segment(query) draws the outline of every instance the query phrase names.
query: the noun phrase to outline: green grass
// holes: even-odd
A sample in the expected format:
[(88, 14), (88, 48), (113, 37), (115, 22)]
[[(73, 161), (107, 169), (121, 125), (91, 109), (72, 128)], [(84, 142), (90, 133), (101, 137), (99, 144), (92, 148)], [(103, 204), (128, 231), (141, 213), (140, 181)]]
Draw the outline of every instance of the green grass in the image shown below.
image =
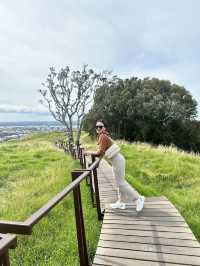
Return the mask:
[[(139, 143), (130, 143), (122, 141), (117, 141), (121, 147), (121, 151), (126, 160), (126, 180), (142, 194), (148, 197), (165, 195), (170, 200), (181, 213), (197, 238), (200, 242), (200, 156), (180, 151), (175, 148), (162, 146), (156, 147), (152, 147), (151, 145)], [(90, 141), (88, 135), (84, 135), (84, 139), (89, 148), (95, 148), (96, 146), (94, 140)]]
[(146, 196), (157, 196), (164, 195), (176, 206), (191, 228), (198, 240), (200, 240), (200, 157), (187, 153), (178, 151), (174, 148), (161, 146), (156, 148), (146, 144), (122, 144), (121, 149), (126, 159), (126, 177), (129, 183), (133, 185), (138, 191)]
[[(50, 133), (48, 134), (38, 134), (19, 141), (11, 141), (0, 145), (0, 197), (1, 201), (0, 208), (0, 220), (10, 220), (23, 221), (71, 182), (71, 170), (80, 167), (78, 162), (73, 160), (70, 156), (64, 155), (63, 151), (56, 148), (53, 143), (55, 139), (64, 137), (59, 133)], [(10, 252), (12, 265), (20, 266), (21, 265), (65, 265), (74, 266), (79, 264), (74, 213), (73, 195), (71, 194), (65, 199), (34, 227), (32, 236), (18, 236), (18, 245), (16, 249)], [(96, 210), (91, 207), (90, 197), (88, 188), (84, 182), (81, 186), (87, 240), (89, 249), (89, 255), (91, 258), (94, 256), (100, 230), (100, 224), (97, 220)]]

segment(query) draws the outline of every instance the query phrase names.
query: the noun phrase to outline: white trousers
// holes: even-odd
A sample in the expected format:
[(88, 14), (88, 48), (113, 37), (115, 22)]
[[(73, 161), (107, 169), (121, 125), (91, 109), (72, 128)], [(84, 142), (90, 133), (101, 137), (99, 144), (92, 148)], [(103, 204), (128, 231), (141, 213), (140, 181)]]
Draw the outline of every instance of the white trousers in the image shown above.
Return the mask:
[(122, 154), (120, 153), (119, 153), (111, 159), (112, 164), (112, 168), (113, 172), (116, 182), (118, 189), (118, 193), (119, 201), (126, 202), (131, 202), (137, 200), (139, 197), (139, 193), (124, 179), (125, 177), (125, 160)]

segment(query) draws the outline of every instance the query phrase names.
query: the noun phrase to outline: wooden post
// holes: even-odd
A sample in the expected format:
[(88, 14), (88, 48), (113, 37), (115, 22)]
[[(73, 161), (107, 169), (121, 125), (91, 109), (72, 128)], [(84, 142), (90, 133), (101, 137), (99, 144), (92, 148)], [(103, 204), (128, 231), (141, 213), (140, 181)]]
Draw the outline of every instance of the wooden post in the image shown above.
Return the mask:
[(79, 155), (80, 157), (79, 156), (80, 161), (80, 164), (83, 168), (83, 148), (81, 146)]
[[(94, 201), (94, 197), (93, 182), (93, 177), (92, 172), (91, 170), (89, 177), (90, 192), (92, 204), (93, 207), (95, 207)], [(92, 164), (90, 163), (87, 165), (89, 166)]]
[(73, 147), (73, 157), (76, 161), (76, 149), (77, 148)]
[(0, 266), (10, 266), (9, 254), (8, 251), (6, 252), (5, 253), (1, 255), (0, 260)]
[[(87, 155), (83, 154), (83, 167), (85, 170), (87, 166), (86, 161), (86, 156)], [(84, 148), (83, 149), (84, 151)]]
[[(98, 218), (98, 220), (103, 220), (103, 214), (101, 212), (100, 200), (99, 191), (98, 183), (97, 172), (97, 168), (96, 166), (93, 170), (94, 184), (95, 189), (96, 203)], [(91, 155), (92, 159), (92, 163), (95, 162), (95, 157), (96, 157), (95, 155)]]
[(80, 159), (80, 143), (77, 143), (77, 147), (76, 145), (77, 149), (77, 159)]
[[(80, 266), (89, 266), (89, 263), (87, 249), (85, 233), (84, 222), (82, 207), (81, 199), (80, 184), (73, 190), (74, 199), (75, 213), (76, 223), (77, 235), (79, 254), (80, 262)], [(82, 174), (82, 172), (74, 171), (72, 171), (72, 179), (73, 181)]]
[(80, 159), (80, 145), (77, 146), (78, 155), (78, 159)]

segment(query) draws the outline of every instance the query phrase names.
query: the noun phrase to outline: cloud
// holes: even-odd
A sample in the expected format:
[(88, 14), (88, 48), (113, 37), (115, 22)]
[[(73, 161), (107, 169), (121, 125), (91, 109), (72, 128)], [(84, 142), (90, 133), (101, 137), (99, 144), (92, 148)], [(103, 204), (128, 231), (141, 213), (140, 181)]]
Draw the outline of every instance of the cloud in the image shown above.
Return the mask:
[(85, 63), (98, 70), (107, 69), (113, 70), (114, 74), (129, 76), (140, 74), (144, 76), (153, 76), (170, 80), (184, 86), (200, 101), (200, 92), (199, 71), (200, 65), (199, 54), (200, 32), (200, 18), (199, 14), (200, 6), (200, 0), (189, 1), (185, 0), (173, 0), (163, 1), (157, 0), (149, 1), (143, 0), (139, 1), (109, 0), (96, 1), (88, 0), (78, 0), (70, 1), (60, 0), (59, 4), (52, 0), (39, 1), (39, 0), (20, 1), (2, 0), (0, 4), (0, 94), (0, 104), (14, 106), (35, 106), (36, 112), (40, 96), (37, 89), (42, 88), (41, 84), (47, 77), (49, 66), (54, 65), (57, 69), (69, 65), (75, 69)]
[(38, 108), (34, 107), (27, 106), (13, 105), (4, 104), (0, 104), (0, 113), (13, 113), (30, 114), (45, 115), (49, 115), (49, 111), (48, 113), (46, 110), (39, 107)]

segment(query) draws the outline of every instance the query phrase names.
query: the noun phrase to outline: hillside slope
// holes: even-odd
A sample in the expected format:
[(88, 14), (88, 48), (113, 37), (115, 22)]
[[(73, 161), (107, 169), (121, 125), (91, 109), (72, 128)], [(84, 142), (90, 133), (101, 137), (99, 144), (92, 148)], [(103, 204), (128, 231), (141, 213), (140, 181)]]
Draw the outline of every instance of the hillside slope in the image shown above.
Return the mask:
[[(80, 167), (79, 163), (54, 146), (54, 140), (63, 136), (59, 133), (49, 133), (47, 134), (38, 134), (23, 140), (11, 141), (0, 145), (0, 219), (23, 221), (55, 195), (62, 190), (67, 184), (71, 182), (71, 170)], [(11, 263), (13, 266), (48, 265), (67, 265), (72, 266), (79, 265), (75, 223), (74, 216), (74, 211), (73, 196), (72, 193), (57, 206), (44, 218), (34, 227), (32, 236), (18, 236), (18, 245), (16, 249), (10, 252), (11, 256)], [(91, 257), (94, 255), (99, 234), (100, 228), (100, 224), (97, 220), (96, 210), (91, 207), (90, 197), (88, 188), (84, 182), (81, 186), (84, 210), (85, 221), (87, 240), (89, 244), (89, 254)]]

